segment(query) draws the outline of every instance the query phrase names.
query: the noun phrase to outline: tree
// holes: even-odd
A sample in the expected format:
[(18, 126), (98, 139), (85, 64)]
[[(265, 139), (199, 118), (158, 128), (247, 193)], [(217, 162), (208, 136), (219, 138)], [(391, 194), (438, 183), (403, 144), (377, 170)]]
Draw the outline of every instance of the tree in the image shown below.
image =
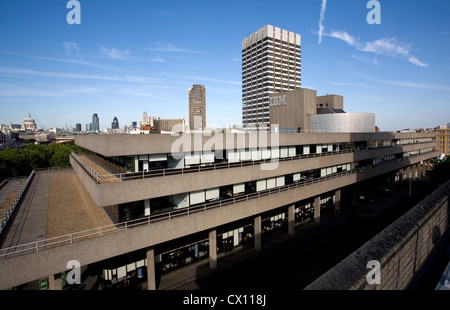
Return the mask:
[(442, 184), (449, 180), (450, 180), (450, 157), (447, 156), (444, 160), (442, 160), (434, 161), (433, 165), (433, 169), (430, 176), (432, 180), (433, 181), (439, 184)]
[(85, 150), (77, 145), (72, 141), (65, 144), (52, 143), (48, 145), (41, 145), (29, 144), (23, 149), (8, 149), (0, 152), (0, 181), (9, 177), (24, 176), (28, 176), (32, 170), (37, 168), (58, 167), (66, 167), (70, 166), (70, 155), (72, 151)]

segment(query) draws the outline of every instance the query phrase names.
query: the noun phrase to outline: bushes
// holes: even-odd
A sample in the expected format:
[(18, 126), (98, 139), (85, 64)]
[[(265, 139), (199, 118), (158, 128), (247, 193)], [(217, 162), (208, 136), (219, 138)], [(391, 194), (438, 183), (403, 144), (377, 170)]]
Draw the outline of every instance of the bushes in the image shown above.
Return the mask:
[(29, 175), (33, 169), (39, 168), (56, 167), (65, 167), (70, 166), (69, 157), (70, 153), (74, 150), (81, 150), (83, 149), (75, 145), (73, 141), (65, 144), (52, 143), (48, 145), (40, 145), (30, 144), (22, 149), (8, 149), (0, 152), (0, 181), (8, 177), (23, 176)]

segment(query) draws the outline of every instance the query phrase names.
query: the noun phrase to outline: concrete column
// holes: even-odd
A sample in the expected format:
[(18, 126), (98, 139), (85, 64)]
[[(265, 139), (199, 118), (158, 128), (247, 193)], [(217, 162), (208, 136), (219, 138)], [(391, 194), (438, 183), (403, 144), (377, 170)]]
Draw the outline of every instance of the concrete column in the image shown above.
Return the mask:
[(392, 190), (394, 189), (395, 179), (395, 172), (391, 173), (390, 173), (388, 177), (389, 189)]
[(261, 237), (261, 216), (258, 216), (254, 218), (254, 247), (256, 250), (260, 250), (262, 246)]
[(400, 169), (399, 172), (399, 181), (402, 182), (404, 181), (404, 169)]
[(155, 248), (152, 247), (148, 248), (146, 253), (147, 265), (147, 276), (148, 290), (156, 290), (156, 285), (155, 266), (155, 260), (154, 249)]
[(150, 205), (150, 199), (146, 199), (145, 201), (144, 199), (144, 216), (150, 216), (151, 212)]
[(209, 233), (209, 261), (210, 269), (214, 270), (217, 269), (217, 234), (216, 230), (211, 230)]
[(50, 275), (48, 281), (49, 279), (49, 290), (62, 290), (62, 286), (61, 275), (59, 272), (58, 274), (52, 275)]
[(417, 164), (415, 164), (411, 166), (411, 174), (413, 175), (411, 175), (413, 182), (416, 178)]
[(424, 163), (422, 162), (418, 164), (418, 174), (419, 178), (425, 177), (424, 176)]
[(406, 167), (406, 180), (409, 181), (410, 177), (411, 170), (412, 172), (411, 166), (407, 166), (409, 167)]
[(135, 168), (135, 172), (138, 172), (139, 170), (139, 158), (138, 156), (134, 156)]
[(422, 162), (421, 165), (421, 177), (425, 177), (426, 175), (426, 166), (425, 162)]
[(352, 206), (359, 206), (360, 199), (361, 193), (361, 191), (360, 184), (356, 184), (353, 186), (352, 195)]
[(340, 214), (341, 200), (341, 190), (337, 190), (335, 193), (335, 215), (339, 215)]
[(294, 235), (295, 233), (295, 205), (292, 205), (288, 207), (288, 234), (290, 235)]
[(317, 196), (314, 200), (313, 209), (314, 207), (314, 222), (319, 223), (320, 223), (320, 196)]

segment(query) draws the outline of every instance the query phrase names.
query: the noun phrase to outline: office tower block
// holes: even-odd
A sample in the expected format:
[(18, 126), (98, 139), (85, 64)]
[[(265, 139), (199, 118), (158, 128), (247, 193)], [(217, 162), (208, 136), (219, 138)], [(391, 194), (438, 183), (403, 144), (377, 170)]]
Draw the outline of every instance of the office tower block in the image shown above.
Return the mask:
[(277, 93), (286, 90), (296, 89), (301, 87), (301, 35), (269, 25), (267, 25), (242, 40), (242, 121), (245, 128), (260, 128), (264, 129), (268, 128), (269, 120), (269, 94)]
[(189, 126), (190, 130), (205, 129), (206, 125), (206, 87), (202, 85), (194, 84), (192, 88), (189, 89)]

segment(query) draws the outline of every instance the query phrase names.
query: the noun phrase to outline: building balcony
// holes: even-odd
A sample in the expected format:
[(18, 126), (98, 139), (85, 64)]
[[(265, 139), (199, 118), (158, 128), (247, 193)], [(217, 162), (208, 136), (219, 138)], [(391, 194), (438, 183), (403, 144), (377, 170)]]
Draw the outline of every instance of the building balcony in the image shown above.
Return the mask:
[[(72, 165), (97, 205), (103, 207), (136, 201), (185, 193), (263, 179), (288, 175), (293, 173), (336, 166), (350, 163), (371, 160), (375, 158), (395, 154), (402, 154), (410, 152), (415, 152), (435, 144), (432, 142), (391, 147), (383, 147), (372, 149), (334, 151), (314, 154), (306, 154), (274, 159), (217, 163), (187, 167), (178, 169), (163, 169), (126, 173), (114, 173), (91, 160), (86, 155), (72, 153), (70, 161)], [(426, 153), (403, 158), (395, 164), (397, 170), (403, 168), (405, 163), (412, 164), (438, 156), (437, 152), (428, 152)], [(275, 165), (273, 169), (264, 167), (269, 167)], [(379, 173), (384, 173), (381, 169)]]

